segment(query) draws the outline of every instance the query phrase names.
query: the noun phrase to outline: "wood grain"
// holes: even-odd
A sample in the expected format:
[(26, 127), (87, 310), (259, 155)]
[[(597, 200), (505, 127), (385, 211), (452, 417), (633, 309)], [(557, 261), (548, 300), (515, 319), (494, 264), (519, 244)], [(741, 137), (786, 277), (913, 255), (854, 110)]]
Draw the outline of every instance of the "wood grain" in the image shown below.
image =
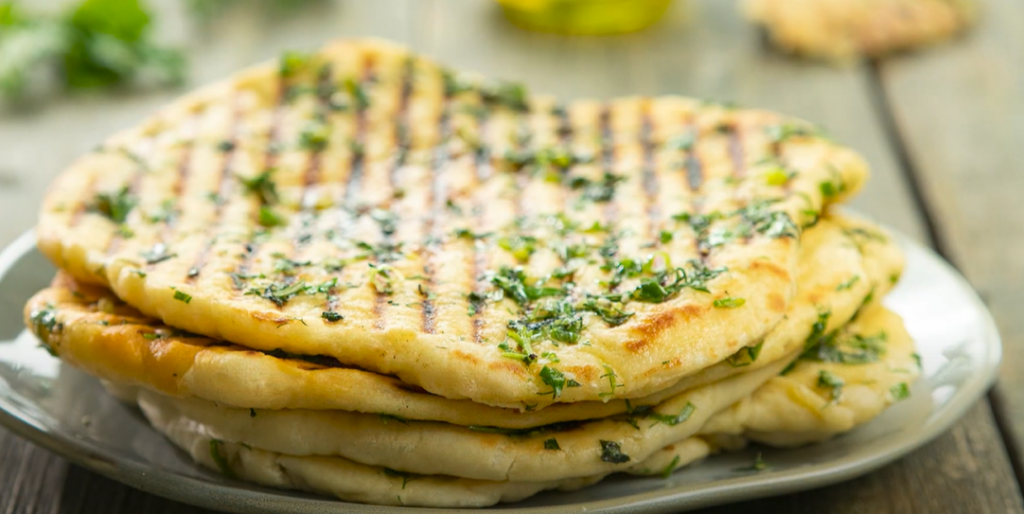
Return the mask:
[[(395, 0), (383, 2), (332, 2), (283, 20), (241, 9), (205, 31), (174, 33), (192, 48), (196, 83), (212, 80), (235, 68), (275, 55), (280, 49), (313, 47), (329, 37), (370, 34), (405, 42), (454, 66), (527, 82), (533, 89), (564, 97), (678, 93), (782, 110), (824, 125), (838, 139), (860, 150), (870, 159), (876, 174), (855, 206), (923, 242), (929, 242), (929, 222), (920, 213), (900, 158), (905, 150), (924, 186), (938, 230), (953, 256), (992, 303), (1008, 343), (1008, 362), (1020, 362), (1024, 351), (1009, 346), (1024, 343), (1024, 323), (1014, 313), (1024, 308), (1024, 293), (1012, 291), (1024, 273), (1024, 216), (1004, 216), (1023, 187), (1022, 157), (1007, 151), (1024, 132), (1024, 72), (1015, 70), (1024, 55), (1024, 3), (1013, 0), (993, 0), (988, 22), (965, 44), (908, 56), (880, 66), (881, 84), (868, 66), (836, 69), (802, 63), (764, 50), (759, 33), (736, 16), (733, 3), (716, 0), (677, 2), (661, 24), (642, 34), (610, 38), (571, 38), (522, 32), (503, 22), (492, 3), (479, 0)], [(1019, 491), (989, 405), (982, 403), (945, 435), (902, 460), (857, 480), (813, 491), (715, 509), (706, 512), (823, 513), (993, 513), (1024, 512)], [(130, 124), (176, 92), (161, 92), (124, 98), (61, 100), (34, 115), (0, 117), (0, 139), (8, 148), (0, 157), (0, 216), (10, 222), (0, 225), (0, 246), (33, 223), (39, 196), (57, 169), (113, 129)], [(0, 430), (0, 514), (209, 512), (152, 496), (88, 472)], [(1024, 394), (1011, 373), (1004, 374), (1004, 388), (1018, 437), (1024, 437)], [(887, 138), (889, 117), (897, 119), (900, 139)]]
[(1024, 126), (1024, 69), (1020, 68), (1024, 51), (1024, 2), (1013, 0), (989, 0), (979, 29), (956, 45), (947, 45), (917, 59), (903, 58), (881, 64), (879, 73), (897, 130), (904, 143), (945, 253), (964, 273), (990, 306), (1004, 340), (1004, 363), (996, 393), (1000, 401), (997, 407), (1012, 438), (1010, 444), (1020, 471), (1024, 456), (1024, 377), (1019, 371), (1024, 364), (1024, 253), (1024, 215), (1020, 211), (1020, 195), (1024, 188), (1024, 154), (1020, 150)]

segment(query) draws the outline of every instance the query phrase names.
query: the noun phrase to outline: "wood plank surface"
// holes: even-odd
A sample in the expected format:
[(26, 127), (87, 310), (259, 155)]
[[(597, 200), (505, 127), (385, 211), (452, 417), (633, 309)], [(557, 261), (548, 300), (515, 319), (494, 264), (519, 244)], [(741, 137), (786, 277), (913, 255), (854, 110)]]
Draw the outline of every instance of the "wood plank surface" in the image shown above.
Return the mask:
[(1003, 338), (1004, 363), (996, 391), (997, 407), (1011, 437), (1010, 443), (1019, 472), (1024, 459), (1024, 375), (1019, 371), (1024, 364), (1024, 215), (1019, 208), (1024, 187), (1024, 68), (1024, 2), (1017, 0), (988, 0), (979, 29), (955, 45), (946, 45), (919, 57), (896, 58), (879, 66), (879, 73), (899, 137), (903, 142), (944, 252), (962, 271), (990, 306)]
[[(642, 34), (610, 38), (568, 38), (524, 32), (505, 24), (492, 3), (479, 0), (395, 0), (331, 2), (280, 20), (237, 8), (211, 28), (177, 31), (186, 25), (168, 2), (162, 3), (171, 20), (165, 28), (193, 49), (194, 83), (210, 81), (240, 66), (273, 56), (285, 48), (310, 48), (333, 36), (374, 35), (404, 42), (451, 65), (528, 83), (533, 90), (565, 97), (676, 93), (781, 110), (823, 125), (833, 136), (867, 155), (875, 175), (854, 206), (922, 242), (929, 243), (928, 222), (921, 216), (901, 162), (901, 140), (888, 138), (889, 118), (895, 116), (918, 177), (927, 174), (925, 196), (945, 214), (935, 218), (955, 257), (987, 297), (997, 294), (1011, 303), (1003, 308), (993, 304), (1009, 343), (1013, 334), (1024, 334), (1024, 322), (1011, 315), (1024, 304), (1024, 293), (1012, 296), (1024, 269), (1024, 226), (977, 212), (984, 198), (1013, 198), (1009, 190), (996, 190), (995, 174), (1024, 191), (1024, 175), (1011, 177), (1022, 158), (1003, 151), (1024, 133), (1024, 98), (1020, 72), (1011, 69), (1024, 55), (1020, 30), (1022, 2), (992, 0), (994, 11), (1018, 18), (986, 25), (964, 45), (917, 54), (882, 65), (878, 75), (868, 66), (837, 69), (795, 61), (764, 50), (760, 34), (737, 17), (733, 3), (714, 0), (677, 1), (662, 23)], [(857, 480), (809, 492), (714, 509), (707, 512), (822, 513), (1024, 513), (1018, 488), (989, 405), (981, 402), (950, 432), (900, 461)], [(166, 91), (122, 98), (62, 99), (38, 112), (18, 116), (0, 115), (0, 218), (0, 246), (33, 224), (39, 197), (58, 169), (111, 131), (130, 124), (177, 93)], [(208, 512), (152, 496), (87, 472), (0, 429), (0, 514)], [(986, 155), (971, 157), (979, 136), (968, 124), (936, 123), (931, 113), (972, 121), (975, 131), (986, 121)], [(980, 177), (991, 180), (992, 191), (978, 195), (962, 192)], [(1015, 109), (1012, 120), (996, 119), (1001, 92)], [(1017, 261), (999, 253), (1008, 246), (995, 240), (1000, 234), (1015, 241)], [(990, 269), (990, 264), (1006, 265), (1016, 279)], [(981, 90), (996, 98), (963, 99)], [(939, 141), (947, 154), (929, 154)], [(1003, 395), (1018, 402), (1024, 408), (1024, 396)], [(981, 76), (964, 77), (965, 70), (976, 70)], [(886, 95), (879, 96), (879, 74)], [(1024, 409), (1018, 427), (1024, 433)], [(922, 86), (931, 93), (914, 94)], [(950, 55), (962, 62), (946, 63)]]

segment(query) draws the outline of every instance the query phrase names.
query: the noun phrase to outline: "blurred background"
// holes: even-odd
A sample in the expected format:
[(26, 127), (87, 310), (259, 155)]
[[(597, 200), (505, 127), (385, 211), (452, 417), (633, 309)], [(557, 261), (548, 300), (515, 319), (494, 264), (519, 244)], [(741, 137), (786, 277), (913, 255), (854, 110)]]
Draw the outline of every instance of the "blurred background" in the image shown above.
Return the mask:
[[(764, 30), (745, 19), (736, 0), (502, 0), (343, 0), (0, 0), (0, 248), (34, 225), (40, 199), (49, 181), (77, 156), (186, 91), (291, 49), (310, 50), (335, 37), (374, 36), (400, 42), (449, 66), (525, 83), (533, 93), (551, 94), (564, 99), (626, 95), (678, 94), (782, 111), (817, 123), (836, 139), (866, 155), (875, 174), (853, 207), (936, 249), (960, 268), (993, 310), (1005, 342), (1005, 367), (994, 393), (946, 435), (902, 461), (857, 481), (777, 501), (780, 512), (1021, 512), (1019, 477), (1024, 477), (1024, 380), (1016, 370), (1024, 367), (1024, 216), (1019, 210), (1024, 183), (1024, 0), (980, 0), (978, 24), (965, 34), (921, 50), (869, 58), (848, 57), (842, 63), (798, 58), (773, 48)], [(888, 3), (899, 7), (864, 25), (873, 42), (910, 23), (922, 5), (958, 4), (966, 0), (789, 0), (800, 28), (827, 35), (834, 29), (816, 24), (808, 5), (872, 14)], [(18, 470), (4, 468), (0, 457), (0, 476), (27, 483)], [(85, 485), (70, 485), (77, 497), (99, 501)], [(74, 469), (70, 474), (89, 484), (92, 474)], [(42, 449), (23, 450), (27, 462)]]

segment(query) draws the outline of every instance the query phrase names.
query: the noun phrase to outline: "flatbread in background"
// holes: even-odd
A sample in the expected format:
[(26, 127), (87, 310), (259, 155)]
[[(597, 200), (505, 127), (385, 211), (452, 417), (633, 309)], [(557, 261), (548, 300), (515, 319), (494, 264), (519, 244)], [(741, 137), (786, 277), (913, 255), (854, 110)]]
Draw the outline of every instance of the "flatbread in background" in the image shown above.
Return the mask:
[(635, 398), (652, 394), (761, 340), (782, 318), (793, 299), (801, 232), (829, 205), (855, 194), (868, 176), (866, 164), (856, 153), (831, 141), (803, 122), (765, 111), (734, 109), (680, 97), (622, 98), (607, 102), (577, 101), (564, 106), (527, 95), (521, 86), (458, 75), (392, 44), (370, 39), (337, 42), (312, 55), (289, 54), (280, 62), (256, 67), (180, 99), (138, 126), (118, 134), (62, 172), (46, 195), (38, 227), (39, 249), (78, 280), (108, 286), (125, 302), (175, 328), (259, 350), (331, 357), (343, 365), (389, 375), (439, 396), (525, 410), (557, 403)]
[(177, 331), (140, 314), (100, 286), (84, 285), (61, 273), (50, 288), (37, 294), (25, 307), (26, 322), (59, 358), (103, 379), (142, 387), (173, 396), (193, 396), (229, 407), (264, 409), (335, 409), (389, 416), (403, 419), (440, 421), (460, 425), (522, 429), (562, 422), (599, 418), (624, 413), (631, 408), (657, 404), (674, 394), (761, 367), (799, 348), (811, 333), (821, 311), (831, 312), (827, 322), (832, 329), (846, 323), (867, 296), (882, 297), (902, 270), (903, 261), (898, 246), (877, 226), (847, 216), (826, 218), (804, 235), (798, 279), (799, 291), (786, 317), (760, 344), (745, 350), (656, 394), (632, 400), (629, 406), (622, 400), (557, 404), (543, 409), (525, 412), (439, 397), (390, 377), (340, 365), (331, 358), (307, 358), (275, 352), (265, 353)]
[(780, 48), (805, 56), (844, 61), (863, 55), (875, 57), (901, 50), (928, 45), (949, 38), (965, 29), (975, 21), (978, 6), (976, 0), (746, 0), (745, 10), (748, 17), (765, 28), (771, 41)]

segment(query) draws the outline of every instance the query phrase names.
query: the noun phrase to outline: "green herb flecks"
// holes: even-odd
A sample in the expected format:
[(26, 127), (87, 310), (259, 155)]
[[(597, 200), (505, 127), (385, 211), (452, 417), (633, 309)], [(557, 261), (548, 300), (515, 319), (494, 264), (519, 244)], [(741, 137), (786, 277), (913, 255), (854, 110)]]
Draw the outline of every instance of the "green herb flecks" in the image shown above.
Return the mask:
[(286, 304), (289, 300), (302, 293), (307, 291), (307, 286), (305, 282), (301, 280), (293, 283), (272, 283), (260, 288), (252, 288), (245, 293), (248, 295), (256, 295), (272, 302), (276, 305), (280, 307)]
[(752, 464), (748, 466), (736, 468), (732, 471), (739, 472), (761, 472), (770, 469), (770, 467), (767, 463), (762, 457), (761, 452), (758, 452)]
[(257, 221), (263, 228), (270, 228), (285, 225), (286, 221), (283, 216), (277, 213), (269, 206), (264, 205), (259, 208)]
[(479, 92), (484, 103), (497, 106), (502, 106), (515, 111), (529, 111), (529, 106), (527, 100), (527, 91), (524, 84), (506, 81), (499, 81), (495, 80), (486, 83), (479, 86)]
[(615, 464), (622, 464), (630, 461), (630, 457), (622, 452), (620, 443), (611, 441), (601, 440), (598, 442), (600, 443), (602, 452), (600, 457), (602, 461)]
[(235, 474), (228, 462), (222, 448), (222, 441), (215, 439), (210, 439), (209, 446), (210, 455), (213, 461), (222, 474), (228, 478), (232, 479), (236, 478)]
[(544, 440), (543, 446), (545, 450), (561, 450), (558, 442), (556, 438), (552, 438)]
[(279, 59), (279, 73), (281, 77), (288, 78), (293, 78), (309, 67), (312, 57), (309, 53), (297, 51), (289, 50), (282, 53)]
[(672, 460), (660, 474), (663, 479), (669, 478), (682, 458), (676, 454)]
[(714, 300), (713, 305), (716, 308), (722, 308), (729, 309), (741, 307), (745, 304), (745, 299), (741, 298), (725, 297)]
[(817, 386), (822, 388), (826, 388), (830, 390), (830, 399), (829, 404), (833, 403), (839, 400), (845, 382), (839, 377), (827, 370), (821, 370), (818, 377)]
[(327, 321), (332, 323), (340, 321), (344, 319), (343, 315), (337, 312), (333, 311), (323, 311), (321, 314), (321, 318)]
[(793, 138), (818, 137), (823, 137), (823, 133), (820, 128), (805, 124), (799, 124), (792, 122), (789, 122), (765, 127), (765, 131), (770, 141), (774, 143), (781, 143)]
[(895, 385), (890, 388), (890, 393), (894, 402), (904, 400), (910, 396), (910, 390), (908, 385), (905, 381)]
[(369, 96), (363, 87), (357, 80), (350, 78), (344, 80), (344, 87), (350, 96), (353, 105), (360, 110), (364, 110), (369, 107), (370, 103)]
[(626, 177), (608, 172), (605, 172), (600, 180), (591, 180), (584, 177), (574, 177), (569, 180), (569, 185), (572, 189), (582, 191), (582, 198), (588, 200), (600, 203), (611, 201), (614, 197), (617, 185), (625, 180)]
[(253, 177), (247, 177), (237, 176), (237, 178), (248, 193), (255, 194), (259, 199), (261, 205), (272, 205), (278, 202), (278, 196), (275, 183), (272, 179), (272, 175), (275, 170), (271, 168)]
[(388, 468), (384, 468), (384, 474), (389, 477), (394, 478), (402, 478), (402, 489), (404, 490), (408, 482), (419, 478), (422, 476), (416, 474), (404, 472), (399, 471)]
[(860, 279), (860, 275), (855, 275), (848, 280), (838, 285), (835, 290), (837, 291), (842, 291), (851, 289), (854, 285), (858, 283)]
[(299, 135), (299, 144), (300, 148), (313, 152), (321, 152), (326, 148), (329, 142), (331, 134), (330, 125), (323, 121), (318, 119), (314, 119), (306, 123)]
[(97, 193), (93, 202), (90, 208), (93, 212), (97, 212), (105, 216), (115, 223), (124, 223), (137, 202), (135, 198), (130, 194), (128, 187), (123, 187), (114, 192), (105, 192)]
[(539, 375), (543, 383), (551, 387), (551, 391), (541, 394), (551, 394), (553, 398), (557, 398), (562, 392), (565, 387), (579, 387), (580, 385), (576, 380), (566, 378), (562, 372), (554, 368), (545, 365), (540, 372)]
[(192, 296), (179, 290), (175, 290), (173, 295), (173, 299), (188, 304), (192, 301)]
[(390, 295), (394, 293), (394, 283), (397, 272), (391, 266), (385, 265), (378, 265), (370, 264), (369, 273), (370, 284), (378, 294), (386, 295)]
[(605, 397), (614, 395), (616, 389), (625, 385), (618, 382), (618, 377), (611, 366), (605, 364), (603, 367), (605, 373), (598, 378), (607, 378), (609, 382), (610, 391), (599, 393), (598, 397)]
[(743, 367), (748, 366), (757, 360), (763, 346), (763, 340), (754, 346), (748, 346), (740, 349), (726, 360), (732, 367)]
[(649, 413), (647, 417), (655, 421), (655, 424), (661, 423), (672, 426), (685, 422), (691, 417), (696, 408), (692, 403), (688, 402), (683, 409), (676, 415), (663, 414), (654, 412)]

